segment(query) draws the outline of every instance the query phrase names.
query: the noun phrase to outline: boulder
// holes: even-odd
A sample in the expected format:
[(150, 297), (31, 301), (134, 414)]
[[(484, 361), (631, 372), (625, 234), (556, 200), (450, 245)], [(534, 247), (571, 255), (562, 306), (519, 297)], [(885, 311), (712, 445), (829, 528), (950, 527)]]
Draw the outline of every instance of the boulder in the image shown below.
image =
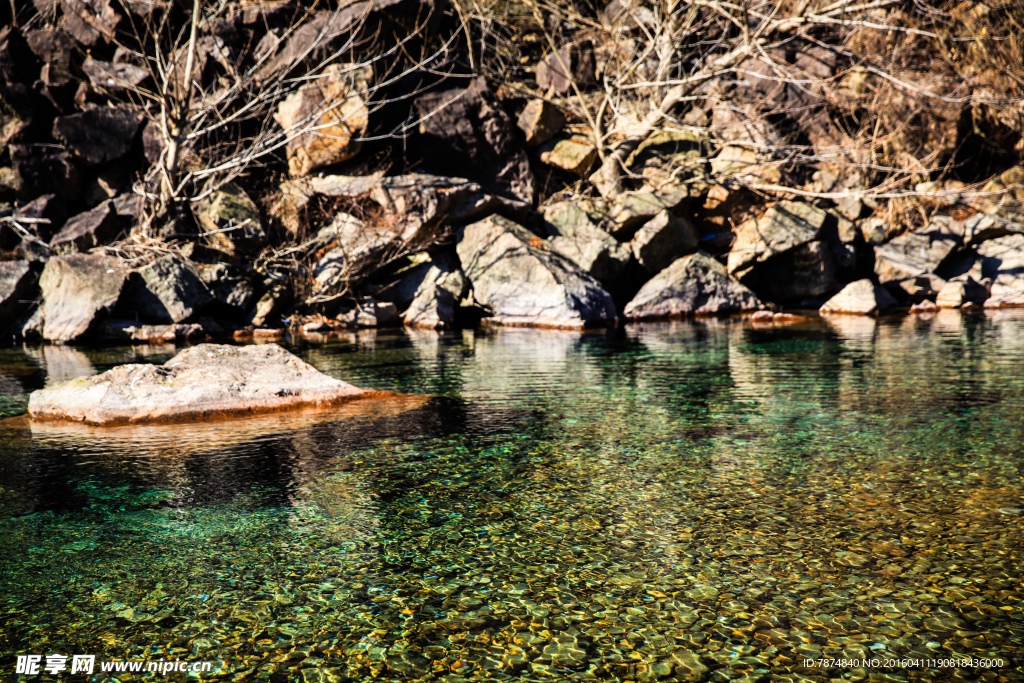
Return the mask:
[(135, 134), (138, 130), (143, 118), (142, 114), (134, 108), (125, 106), (98, 106), (83, 112), (59, 117), (54, 121), (53, 130), (54, 137), (61, 141), (66, 149), (88, 165), (96, 165), (119, 159), (125, 155), (131, 147)]
[(175, 255), (169, 254), (145, 266), (134, 273), (126, 296), (128, 305), (137, 310), (142, 317), (153, 322), (168, 323), (179, 323), (192, 316), (213, 302), (214, 298), (194, 265)]
[(442, 329), (450, 327), (455, 321), (456, 309), (460, 300), (453, 293), (451, 288), (428, 281), (417, 292), (416, 296), (403, 316), (402, 321), (406, 326), (417, 328)]
[(360, 302), (358, 306), (343, 310), (336, 315), (336, 320), (346, 327), (382, 327), (396, 325), (400, 321), (396, 306), (389, 302), (378, 302), (371, 299)]
[(81, 67), (95, 89), (117, 93), (126, 90), (133, 90), (142, 84), (150, 75), (147, 69), (127, 63), (115, 63), (98, 60), (88, 57)]
[(1007, 220), (999, 216), (986, 214), (977, 214), (964, 221), (964, 246), (975, 246), (989, 240), (1013, 234), (1024, 234), (1024, 224)]
[(109, 0), (61, 0), (61, 7), (66, 18), (64, 29), (82, 45), (87, 48), (93, 48), (110, 42), (114, 37), (119, 18), (118, 14), (111, 5)]
[(598, 158), (597, 150), (591, 139), (583, 135), (572, 135), (570, 136), (561, 136), (542, 145), (539, 149), (540, 158), (543, 163), (560, 168), (584, 178), (590, 171)]
[(676, 185), (664, 186), (656, 191), (627, 192), (617, 196), (608, 204), (607, 213), (600, 227), (620, 241), (629, 241), (640, 227), (664, 210), (674, 210), (689, 198), (686, 186)]
[(594, 82), (596, 74), (596, 66), (593, 43), (588, 39), (561, 47), (557, 52), (552, 52), (542, 59), (536, 70), (536, 81), (540, 91), (549, 91), (559, 96), (573, 93), (572, 85), (573, 81), (581, 91)]
[(85, 252), (95, 247), (110, 244), (122, 230), (122, 224), (111, 201), (106, 201), (93, 209), (82, 213), (68, 219), (61, 230), (50, 240), (50, 246), (53, 253), (58, 255)]
[(395, 287), (392, 297), (399, 309), (403, 312), (402, 321), (407, 326), (437, 329), (451, 326), (455, 321), (455, 315), (460, 301), (469, 293), (469, 282), (452, 258), (443, 253), (429, 257), (406, 272)]
[(107, 315), (118, 302), (126, 279), (130, 271), (117, 259), (97, 254), (74, 254), (51, 258), (46, 264), (39, 281), (43, 299), (42, 309), (43, 325), (42, 335), (46, 340), (66, 342), (78, 340), (87, 334), (96, 321)]
[(205, 231), (203, 238), (206, 244), (234, 259), (241, 259), (254, 255), (267, 245), (268, 241), (257, 207), (244, 191), (234, 183), (227, 183), (208, 197), (197, 203), (195, 214)]
[(478, 180), (487, 193), (517, 199), (532, 205), (535, 193), (534, 180), (526, 154), (519, 145), (512, 122), (482, 78), (475, 78), (468, 86), (422, 94), (413, 101), (413, 114), (419, 121), (423, 162), (426, 169)]
[(372, 74), (367, 66), (331, 64), (317, 78), (282, 101), (274, 118), (289, 136), (286, 148), (290, 176), (297, 177), (308, 175), (311, 171), (348, 160), (357, 154), (361, 147), (361, 136), (365, 134), (369, 121), (369, 113), (364, 96), (367, 92)]
[(626, 267), (630, 260), (631, 253), (628, 247), (619, 243), (606, 232), (597, 227), (581, 202), (574, 200), (550, 204), (544, 211), (545, 226), (548, 239), (554, 249), (571, 260), (576, 265), (602, 283), (607, 283), (615, 279)]
[(588, 326), (614, 324), (615, 310), (611, 298), (593, 278), (565, 257), (550, 248), (549, 244), (523, 227), (504, 218), (495, 216), (459, 229), (456, 248), (464, 271), (472, 283), (474, 300), (488, 309), (499, 324), (580, 328)]
[(74, 43), (67, 33), (58, 29), (44, 28), (25, 32), (25, 39), (29, 48), (44, 64), (44, 72), (41, 79), (47, 85), (58, 85), (72, 81), (71, 62), (76, 50)]
[(666, 210), (663, 210), (639, 229), (630, 242), (630, 248), (637, 261), (651, 274), (655, 274), (663, 270), (680, 257), (696, 251), (698, 242), (697, 232), (687, 219), (675, 215)]
[(978, 246), (977, 253), (981, 260), (981, 275), (991, 281), (991, 298), (986, 302), (987, 306), (994, 307), (1000, 305), (1013, 306), (1024, 304), (1024, 235), (1014, 234), (987, 241)]
[(76, 169), (65, 152), (56, 152), (50, 147), (41, 147), (34, 145), (12, 145), (8, 146), (19, 190), (19, 197), (28, 200), (47, 194), (54, 194), (69, 203), (77, 200), (80, 192), (79, 177)]
[(819, 233), (826, 221), (826, 212), (809, 204), (790, 201), (781, 201), (769, 207), (762, 216), (745, 222), (737, 228), (735, 242), (728, 256), (727, 267), (729, 272), (741, 278), (755, 266), (781, 254), (819, 238)]
[(763, 307), (756, 295), (727, 272), (719, 262), (703, 252), (698, 252), (678, 259), (647, 282), (625, 308), (624, 313), (627, 318), (636, 320), (651, 319), (668, 319), (707, 315), (717, 315), (759, 309)]
[(278, 281), (267, 284), (265, 293), (260, 297), (248, 322), (257, 327), (264, 327), (271, 323), (279, 323), (281, 314), (293, 299), (293, 292), (285, 283)]
[(739, 279), (761, 297), (776, 302), (798, 302), (817, 305), (823, 296), (833, 293), (839, 286), (832, 250), (822, 240), (812, 240), (775, 256), (765, 262), (743, 271)]
[(847, 285), (820, 308), (819, 312), (823, 314), (835, 313), (841, 314), (876, 315), (896, 306), (897, 302), (884, 287), (874, 284), (868, 279), (861, 279)]
[(251, 311), (259, 297), (260, 291), (256, 281), (255, 274), (249, 266), (238, 266), (221, 263), (199, 263), (195, 264), (201, 278), (214, 298), (228, 314), (236, 317)]
[(887, 287), (901, 289), (916, 299), (934, 297), (946, 282), (934, 274), (963, 242), (964, 224), (945, 216), (937, 216), (924, 228), (898, 236), (884, 245), (875, 247), (875, 270), (879, 283)]
[(967, 303), (982, 304), (989, 298), (989, 292), (987, 288), (970, 277), (967, 276), (957, 281), (948, 281), (939, 292), (934, 303), (940, 308), (960, 308)]
[(32, 420), (65, 420), (97, 425), (207, 419), (235, 415), (248, 415), (311, 406), (329, 406), (344, 401), (375, 394), (327, 376), (275, 344), (241, 346), (202, 344), (181, 351), (164, 365), (134, 364), (118, 366), (99, 375), (71, 380), (30, 394), (28, 412)]
[(527, 103), (517, 120), (517, 125), (523, 132), (528, 147), (536, 147), (550, 140), (562, 129), (566, 122), (565, 117), (559, 108), (544, 99), (534, 99)]
[(0, 261), (0, 333), (5, 333), (15, 320), (19, 319), (29, 308), (36, 298), (38, 276), (28, 261)]
[(1020, 165), (1007, 170), (998, 177), (990, 180), (982, 189), (980, 193), (983, 199), (977, 203), (979, 209), (988, 214), (993, 214), (1005, 219), (1009, 219), (1019, 223), (1024, 223), (1024, 165)]

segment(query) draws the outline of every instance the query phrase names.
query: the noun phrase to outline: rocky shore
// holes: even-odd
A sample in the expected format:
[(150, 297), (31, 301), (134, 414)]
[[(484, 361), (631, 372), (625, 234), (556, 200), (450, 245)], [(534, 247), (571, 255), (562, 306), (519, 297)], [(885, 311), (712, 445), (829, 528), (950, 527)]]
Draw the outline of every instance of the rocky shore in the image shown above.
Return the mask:
[[(881, 126), (885, 102), (867, 108), (864, 91), (896, 76), (863, 69), (865, 56), (826, 48), (845, 35), (838, 27), (807, 36), (765, 19), (764, 30), (792, 36), (790, 42), (702, 80), (686, 101), (655, 112), (656, 125), (603, 124), (591, 107), (622, 63), (612, 44), (643, 48), (645, 14), (630, 15), (618, 0), (597, 12), (591, 24), (558, 28), (559, 51), (537, 40), (549, 27), (509, 20), (520, 66), (485, 75), (449, 9), (430, 2), (351, 2), (319, 11), (288, 2), (229, 3), (192, 21), (193, 39), (167, 47), (185, 82), (158, 72), (154, 34), (128, 33), (135, 20), (165, 16), (171, 25), (188, 28), (191, 15), (169, 5), (70, 1), (18, 9), (0, 33), (0, 327), (4, 340), (158, 342), (325, 332), (341, 328), (397, 325), (440, 328), (489, 324), (583, 328), (640, 320), (815, 309), (826, 315), (1024, 306), (1024, 111), (1010, 84), (997, 93), (972, 75), (952, 76), (934, 66), (935, 91), (975, 83), (966, 97), (922, 97), (915, 108), (916, 151), (946, 163), (896, 172), (874, 170), (878, 157), (838, 119), (852, 105)], [(260, 138), (247, 124), (217, 140), (167, 127), (168, 103), (192, 126), (218, 102), (237, 102), (219, 115), (241, 117), (245, 93), (265, 93), (276, 83)], [(388, 81), (383, 52), (355, 47), (360, 36), (379, 35), (382, 26), (426, 49), (437, 39), (458, 46), (441, 61), (415, 61), (399, 82)], [(214, 157), (228, 143), (253, 151), (251, 159)], [(953, 14), (963, 30), (978, 26), (982, 16)], [(908, 23), (914, 16), (883, 12), (873, 20)], [(344, 43), (350, 51), (344, 63), (332, 51)]]

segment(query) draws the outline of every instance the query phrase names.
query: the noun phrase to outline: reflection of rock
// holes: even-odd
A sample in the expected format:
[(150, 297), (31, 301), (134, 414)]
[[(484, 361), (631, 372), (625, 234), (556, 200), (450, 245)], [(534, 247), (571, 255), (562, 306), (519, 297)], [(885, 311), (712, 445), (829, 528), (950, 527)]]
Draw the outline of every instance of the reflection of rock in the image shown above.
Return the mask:
[(238, 347), (222, 345), (202, 344), (183, 351), (162, 366), (148, 365), (123, 365), (85, 380), (75, 380), (31, 394), (28, 414), (34, 419), (60, 419), (98, 424), (127, 423), (206, 418), (228, 415), (260, 413), (314, 405), (328, 405), (370, 394), (347, 383), (330, 378), (276, 345)]
[(69, 346), (45, 344), (41, 348), (42, 363), (46, 374), (46, 386), (49, 387), (73, 379), (95, 375), (95, 369), (85, 354)]
[(32, 437), (36, 443), (51, 447), (80, 449), (102, 443), (104, 452), (114, 457), (156, 455), (178, 452), (189, 455), (245, 443), (258, 438), (330, 422), (343, 422), (350, 419), (376, 419), (396, 415), (421, 407), (429, 398), (425, 396), (396, 395), (379, 398), (366, 398), (337, 405), (326, 411), (318, 408), (300, 408), (289, 411), (186, 423), (119, 424), (99, 426), (79, 422), (31, 420), (30, 424)]

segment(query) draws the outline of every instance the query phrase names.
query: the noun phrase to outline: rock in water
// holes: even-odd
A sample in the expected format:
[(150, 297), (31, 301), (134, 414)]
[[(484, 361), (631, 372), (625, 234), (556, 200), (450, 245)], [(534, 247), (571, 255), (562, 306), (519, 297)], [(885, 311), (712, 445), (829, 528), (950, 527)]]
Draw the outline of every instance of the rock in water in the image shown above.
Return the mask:
[(822, 306), (818, 311), (823, 314), (834, 313), (869, 315), (875, 315), (898, 304), (884, 287), (873, 284), (869, 279), (862, 279), (849, 284)]
[(581, 270), (567, 258), (552, 250), (547, 242), (519, 225), (501, 217), (495, 216), (459, 229), (456, 248), (465, 273), (472, 283), (474, 299), (492, 311), (495, 322), (510, 325), (542, 326), (580, 328), (593, 325), (607, 325), (615, 322), (615, 309), (610, 295), (589, 275)]
[(702, 251), (678, 259), (645, 284), (624, 310), (625, 316), (631, 319), (654, 319), (677, 318), (698, 315), (712, 315), (759, 309), (762, 305), (756, 295), (727, 272), (724, 266)]
[(215, 344), (201, 344), (184, 350), (163, 365), (133, 364), (118, 366), (100, 375), (75, 379), (31, 393), (28, 412), (32, 419), (73, 421), (99, 425), (197, 419), (278, 411), (307, 406), (323, 406), (380, 393), (363, 390), (325, 375), (289, 352), (274, 344), (241, 347)]
[(39, 282), (44, 302), (41, 308), (44, 321), (43, 338), (53, 341), (72, 341), (84, 336), (98, 319), (110, 312), (118, 301), (126, 278), (130, 272), (118, 259), (100, 255), (73, 254), (50, 259), (45, 266)]

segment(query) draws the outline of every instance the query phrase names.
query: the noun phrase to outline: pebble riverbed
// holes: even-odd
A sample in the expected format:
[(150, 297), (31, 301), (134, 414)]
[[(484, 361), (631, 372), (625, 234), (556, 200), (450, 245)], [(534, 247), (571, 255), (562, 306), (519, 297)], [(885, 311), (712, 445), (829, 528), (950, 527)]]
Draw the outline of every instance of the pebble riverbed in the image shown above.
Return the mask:
[(323, 371), (362, 387), (431, 396), (404, 404), (376, 403), (326, 416), (278, 416), (249, 421), (108, 430), (31, 425), (23, 415), (30, 389), (127, 362), (164, 362), (174, 348), (0, 347), (0, 416), (0, 488), (0, 671), (14, 679), (16, 654), (95, 654), (97, 660), (209, 660), (213, 670), (199, 676), (113, 673), (42, 678), (76, 680), (219, 680), (317, 683), (372, 680), (499, 681), (1024, 681), (1024, 313), (939, 314), (874, 321), (855, 317), (760, 328), (738, 320), (633, 326), (583, 334), (555, 331), (364, 332), (297, 341), (288, 347)]

